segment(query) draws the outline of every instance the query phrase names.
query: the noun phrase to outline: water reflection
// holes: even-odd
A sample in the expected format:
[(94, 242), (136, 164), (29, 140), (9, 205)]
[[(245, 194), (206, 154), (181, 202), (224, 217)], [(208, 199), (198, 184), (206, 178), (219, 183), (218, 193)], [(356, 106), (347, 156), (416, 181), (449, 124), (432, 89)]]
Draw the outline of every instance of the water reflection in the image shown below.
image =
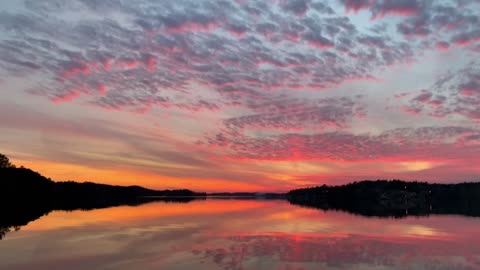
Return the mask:
[(4, 238), (6, 234), (12, 230), (19, 231), (22, 226), (26, 225), (30, 222), (35, 220), (56, 210), (66, 211), (83, 210), (85, 211), (90, 210), (106, 208), (122, 205), (127, 205), (134, 206), (156, 201), (159, 201), (167, 203), (186, 203), (195, 200), (205, 200), (205, 197), (141, 197), (122, 203), (108, 201), (102, 202), (95, 202), (89, 201), (83, 202), (76, 202), (76, 204), (57, 204), (53, 205), (41, 203), (36, 203), (31, 201), (17, 202), (12, 206), (2, 201), (0, 205), (0, 241)]
[(366, 218), (342, 212), (322, 211), (294, 206), (285, 201), (229, 200), (203, 200), (180, 204), (156, 202), (135, 206), (124, 206), (86, 211), (54, 211), (22, 227), (20, 231), (8, 233), (0, 243), (0, 269), (203, 269), (480, 269), (480, 218), (440, 215), (419, 218), (389, 219)]
[[(449, 241), (423, 241), (419, 244), (412, 241), (406, 241), (387, 239), (381, 239), (356, 235), (337, 237), (311, 236), (307, 238), (288, 234), (267, 234), (265, 235), (239, 236), (232, 237), (226, 241), (228, 247), (210, 247), (203, 251), (195, 250), (193, 253), (207, 258), (224, 269), (243, 269), (243, 265), (258, 264), (258, 262), (252, 262), (252, 258), (275, 258), (268, 269), (288, 268), (301, 269), (317, 269), (321, 267), (332, 269), (356, 269), (360, 266), (373, 268), (378, 266), (389, 267), (396, 267), (393, 269), (410, 269), (414, 266), (420, 269), (459, 269), (460, 264), (454, 257), (463, 258), (473, 250), (456, 250), (449, 254), (453, 258), (441, 258), (446, 255), (443, 251), (447, 251), (451, 249)], [(467, 267), (470, 262), (466, 261), (463, 267)], [(257, 269), (252, 265), (251, 269)], [(436, 248), (431, 249), (432, 245)]]

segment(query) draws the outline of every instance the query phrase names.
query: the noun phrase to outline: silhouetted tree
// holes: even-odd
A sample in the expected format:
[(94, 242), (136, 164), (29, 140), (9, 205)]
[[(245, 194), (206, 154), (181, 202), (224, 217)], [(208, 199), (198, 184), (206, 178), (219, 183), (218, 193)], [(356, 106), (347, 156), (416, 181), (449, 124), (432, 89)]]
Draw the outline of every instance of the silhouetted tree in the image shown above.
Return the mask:
[(8, 227), (0, 227), (0, 240), (2, 240), (9, 231), (10, 233), (10, 228)]
[(0, 168), (11, 168), (15, 167), (10, 161), (8, 157), (2, 154), (0, 154)]

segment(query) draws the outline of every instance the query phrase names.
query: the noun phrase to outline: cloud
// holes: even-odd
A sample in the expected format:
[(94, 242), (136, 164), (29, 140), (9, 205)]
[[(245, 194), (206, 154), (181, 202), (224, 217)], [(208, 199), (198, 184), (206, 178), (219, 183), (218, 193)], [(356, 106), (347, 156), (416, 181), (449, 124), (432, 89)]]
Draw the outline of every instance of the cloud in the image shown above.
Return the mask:
[[(27, 1), (25, 13), (15, 10), (3, 11), (0, 27), (6, 33), (0, 40), (0, 67), (13, 76), (32, 73), (45, 77), (42, 84), (28, 92), (54, 100), (71, 96), (73, 89), (82, 94), (81, 102), (119, 110), (142, 111), (153, 106), (191, 111), (219, 109), (230, 105), (232, 100), (217, 100), (224, 87), (248, 87), (256, 91), (289, 90), (321, 90), (334, 88), (347, 81), (372, 77), (377, 70), (393, 64), (409, 61), (416, 53), (407, 43), (385, 36), (372, 37), (360, 34), (348, 17), (336, 15), (333, 9), (325, 3), (302, 0), (286, 1), (279, 4), (280, 9), (270, 11), (262, 1), (253, 1), (247, 4), (222, 1), (200, 1), (193, 3), (185, 1), (167, 1), (161, 5), (153, 1), (142, 0), (140, 4), (135, 5), (112, 0), (112, 9), (108, 5), (79, 0), (69, 5)], [(198, 86), (205, 88), (209, 98), (202, 98), (203, 102), (198, 102), (195, 92)], [(79, 12), (85, 16), (68, 17), (69, 12)], [(80, 99), (64, 98), (63, 102), (80, 102)], [(109, 92), (105, 95), (105, 88), (99, 88), (99, 84), (107, 87)], [(356, 43), (358, 39), (372, 41)], [(250, 19), (253, 13), (258, 17), (254, 20)]]
[(372, 18), (380, 18), (389, 15), (411, 16), (420, 13), (422, 9), (421, 4), (416, 0), (339, 0), (344, 5), (347, 12), (351, 11), (355, 12), (359, 12), (361, 10), (368, 9), (372, 14)]
[(460, 115), (470, 120), (475, 122), (480, 119), (478, 112), (480, 109), (480, 71), (477, 66), (477, 62), (471, 62), (462, 68), (454, 72), (450, 72), (439, 77), (435, 83), (427, 90), (422, 90), (407, 102), (406, 111), (414, 111), (436, 117), (441, 118), (456, 115)]
[[(418, 39), (423, 39), (427, 47), (441, 50), (445, 50), (454, 44), (458, 46), (467, 46), (474, 43), (478, 39), (477, 26), (480, 21), (479, 14), (473, 11), (469, 4), (463, 5), (457, 1), (455, 2), (427, 2), (417, 3), (417, 10), (414, 9), (415, 1), (402, 1), (402, 5), (409, 5), (412, 7), (411, 12), (414, 16), (405, 17), (407, 18), (396, 25), (398, 32), (413, 40)], [(434, 33), (437, 37), (445, 41), (436, 41), (433, 37)]]
[(404, 161), (415, 160), (430, 160), (456, 158), (472, 158), (471, 154), (480, 149), (479, 141), (470, 141), (468, 146), (460, 146), (455, 143), (465, 136), (477, 136), (480, 132), (476, 129), (450, 126), (444, 127), (402, 128), (386, 131), (377, 135), (369, 134), (362, 134), (358, 135), (345, 132), (334, 132), (307, 134), (290, 133), (261, 138), (250, 137), (245, 135), (233, 133), (229, 134), (219, 133), (212, 137), (206, 138), (208, 144), (223, 146), (228, 150), (231, 158), (236, 159), (269, 160), (321, 160), (359, 162), (379, 160)]
[(447, 42), (443, 41), (439, 41), (438, 43), (437, 41), (436, 48), (441, 51), (445, 51), (449, 49), (450, 48), (450, 44)]
[(459, 46), (467, 46), (472, 44), (477, 43), (480, 41), (480, 29), (479, 29), (477, 30), (476, 30), (468, 32), (464, 32), (456, 35), (452, 38), (452, 42)]
[(478, 96), (480, 93), (480, 75), (476, 76), (474, 76), (464, 83), (460, 84), (459, 87), (460, 94), (464, 95), (465, 96)]
[(409, 16), (417, 14), (421, 12), (421, 5), (418, 0), (377, 0), (371, 9), (373, 17), (382, 17), (386, 15), (392, 14), (396, 15)]
[(246, 129), (285, 130), (300, 130), (304, 129), (315, 130), (322, 130), (336, 128), (346, 128), (355, 116), (362, 116), (365, 112), (365, 108), (358, 100), (345, 97), (341, 98), (332, 98), (313, 100), (298, 100), (282, 98), (276, 98), (264, 97), (263, 101), (257, 102), (253, 100), (248, 101), (245, 105), (257, 114), (247, 115), (226, 119), (223, 124), (228, 128)]
[(73, 101), (75, 99), (80, 96), (80, 92), (79, 92), (76, 90), (71, 90), (71, 92), (67, 93), (69, 92), (62, 93), (62, 95), (54, 97), (51, 100), (55, 103), (60, 103)]
[(286, 0), (284, 4), (282, 5), (282, 9), (286, 11), (291, 12), (297, 15), (302, 16), (306, 14), (309, 7), (310, 1), (311, 0)]
[(307, 42), (309, 45), (322, 49), (328, 48), (332, 48), (334, 45), (334, 43), (330, 40), (322, 36), (321, 34), (313, 32), (307, 32), (303, 37)]
[(352, 11), (357, 12), (363, 9), (367, 9), (371, 7), (373, 2), (372, 0), (340, 0), (340, 2), (344, 5), (347, 12)]

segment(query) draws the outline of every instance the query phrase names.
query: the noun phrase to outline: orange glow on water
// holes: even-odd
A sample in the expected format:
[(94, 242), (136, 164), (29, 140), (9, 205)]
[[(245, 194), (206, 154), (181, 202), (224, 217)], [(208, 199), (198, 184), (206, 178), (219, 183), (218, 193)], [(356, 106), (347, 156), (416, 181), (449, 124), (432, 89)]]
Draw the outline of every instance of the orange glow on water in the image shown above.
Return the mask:
[(103, 222), (101, 223), (120, 222), (125, 223), (165, 217), (200, 216), (218, 215), (223, 213), (227, 213), (247, 211), (253, 211), (258, 208), (265, 207), (265, 203), (261, 201), (253, 201), (205, 200), (201, 200), (191, 204), (175, 203), (153, 203), (145, 204), (140, 207), (126, 206), (114, 207), (87, 211), (77, 210), (72, 212), (62, 211), (56, 211), (48, 215), (48, 218), (43, 218), (35, 221), (29, 224), (25, 227), (29, 230), (49, 230), (58, 228), (80, 226), (85, 226), (85, 224)]
[[(17, 232), (9, 232), (0, 243), (0, 265), (41, 263), (58, 267), (59, 261), (67, 265), (76, 265), (86, 259), (98, 269), (105, 269), (107, 264), (117, 263), (120, 256), (128, 265), (124, 269), (133, 269), (132, 264), (149, 266), (156, 264), (170, 269), (183, 263), (189, 265), (184, 269), (225, 269), (224, 265), (234, 265), (234, 269), (292, 269), (285, 266), (294, 263), (300, 267), (312, 265), (314, 270), (323, 263), (339, 266), (327, 269), (356, 269), (368, 265), (376, 269), (382, 264), (396, 269), (406, 266), (412, 270), (432, 261), (436, 265), (449, 265), (444, 269), (470, 269), (468, 260), (480, 252), (478, 237), (479, 220), (475, 218), (456, 216), (409, 217), (401, 219), (375, 218), (352, 215), (344, 212), (326, 211), (298, 207), (281, 200), (207, 200), (184, 203), (172, 203), (156, 202), (132, 207), (126, 206), (86, 211), (55, 211), (24, 226)], [(262, 267), (248, 267), (250, 262), (260, 260)], [(120, 255), (104, 261), (104, 257), (112, 254)], [(92, 261), (99, 257), (101, 261)], [(355, 267), (346, 267), (351, 264)]]

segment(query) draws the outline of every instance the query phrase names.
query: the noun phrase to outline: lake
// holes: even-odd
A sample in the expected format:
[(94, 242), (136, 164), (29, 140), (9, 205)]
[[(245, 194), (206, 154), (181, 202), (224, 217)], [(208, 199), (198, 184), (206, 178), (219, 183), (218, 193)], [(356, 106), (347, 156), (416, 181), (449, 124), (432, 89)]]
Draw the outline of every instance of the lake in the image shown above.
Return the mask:
[(165, 202), (155, 202), (134, 206), (123, 206), (85, 211), (54, 211), (20, 228), (6, 233), (0, 243), (0, 269), (210, 269), (273, 269), (277, 270), (324, 269), (480, 269), (480, 218), (449, 215), (440, 215), (424, 217), (408, 217), (400, 219), (365, 217), (337, 211), (325, 211), (297, 206), (281, 200), (208, 199), (185, 203)]

